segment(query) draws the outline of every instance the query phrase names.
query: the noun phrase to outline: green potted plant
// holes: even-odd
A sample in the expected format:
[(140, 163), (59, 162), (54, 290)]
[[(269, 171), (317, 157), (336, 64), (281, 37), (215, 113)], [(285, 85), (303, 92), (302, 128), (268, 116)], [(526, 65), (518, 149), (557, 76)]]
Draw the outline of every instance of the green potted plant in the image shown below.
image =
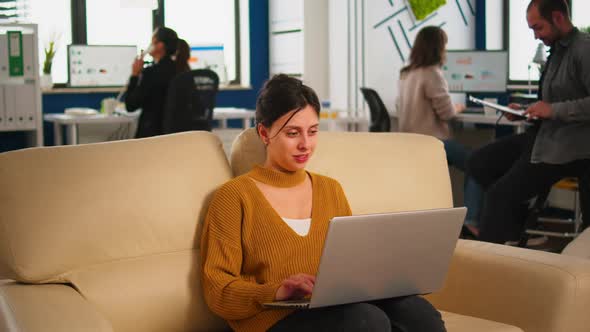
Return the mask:
[(586, 26), (588, 27), (581, 27), (580, 30), (581, 31), (586, 33), (590, 33), (590, 26)]
[(49, 43), (49, 47), (44, 49), (45, 56), (45, 60), (43, 66), (43, 74), (47, 75), (51, 74), (52, 62), (56, 52), (55, 45), (55, 41), (54, 43), (53, 41)]
[(60, 35), (54, 34), (44, 49), (45, 58), (43, 63), (42, 74), (40, 84), (42, 89), (50, 89), (53, 85), (51, 73), (53, 60), (57, 51), (57, 42)]

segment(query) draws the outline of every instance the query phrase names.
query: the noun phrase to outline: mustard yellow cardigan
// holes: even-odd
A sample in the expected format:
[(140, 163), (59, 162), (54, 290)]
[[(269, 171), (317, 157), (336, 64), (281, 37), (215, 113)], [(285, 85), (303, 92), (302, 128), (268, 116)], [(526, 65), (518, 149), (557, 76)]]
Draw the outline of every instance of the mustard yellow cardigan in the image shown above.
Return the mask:
[[(293, 311), (262, 308), (262, 303), (273, 301), (276, 292), (282, 280), (297, 273), (316, 274), (329, 222), (332, 217), (351, 215), (351, 211), (345, 195), (340, 185), (336, 180), (302, 170), (292, 173), (284, 173), (257, 166), (253, 170), (226, 183), (216, 192), (208, 210), (201, 238), (202, 282), (205, 300), (212, 311), (226, 320), (235, 331), (265, 331)], [(310, 229), (306, 236), (300, 236), (286, 224), (269, 203), (252, 180), (278, 187), (291, 187), (303, 182), (308, 175), (312, 183), (312, 212)]]

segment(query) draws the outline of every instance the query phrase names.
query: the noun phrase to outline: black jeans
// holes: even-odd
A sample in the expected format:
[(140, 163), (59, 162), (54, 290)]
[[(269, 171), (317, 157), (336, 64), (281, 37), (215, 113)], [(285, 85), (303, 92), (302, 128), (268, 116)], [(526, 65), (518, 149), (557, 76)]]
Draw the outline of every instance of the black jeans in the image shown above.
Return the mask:
[(296, 311), (290, 315), (278, 322), (267, 331), (271, 332), (312, 331), (359, 332), (357, 331), (385, 332), (389, 331), (402, 332), (424, 331), (435, 332), (446, 331), (440, 313), (424, 298), (417, 296), (404, 297), (381, 300), (364, 303), (347, 304), (338, 306)]
[[(563, 164), (530, 163), (531, 155), (536, 134), (536, 130), (532, 129), (525, 133), (502, 138), (473, 152), (467, 163), (467, 172), (484, 188), (484, 202), (480, 219), (480, 240), (495, 243), (503, 243), (509, 240), (518, 239), (527, 211), (527, 202), (565, 177), (579, 177), (582, 182), (590, 168), (590, 160), (586, 159)], [(581, 194), (586, 190), (584, 185)], [(582, 208), (587, 211), (587, 206)], [(587, 144), (585, 141), (579, 144)]]

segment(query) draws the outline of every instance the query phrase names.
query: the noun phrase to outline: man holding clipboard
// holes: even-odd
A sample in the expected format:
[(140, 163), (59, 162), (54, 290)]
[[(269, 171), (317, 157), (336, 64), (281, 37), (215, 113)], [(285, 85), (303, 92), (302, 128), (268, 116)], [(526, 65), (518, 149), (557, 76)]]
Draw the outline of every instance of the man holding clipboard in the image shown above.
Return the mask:
[[(497, 243), (518, 239), (526, 211), (526, 202), (565, 177), (574, 176), (580, 178), (580, 196), (588, 198), (586, 177), (590, 170), (590, 37), (573, 26), (569, 16), (567, 0), (532, 0), (527, 9), (527, 21), (536, 38), (552, 49), (539, 83), (538, 101), (524, 109), (519, 104), (509, 104), (510, 109), (521, 110), (521, 114), (509, 112), (504, 113), (509, 120), (535, 120), (533, 125), (525, 133), (500, 139), (474, 152), (467, 164), (468, 171), (485, 190), (485, 200), (481, 217), (482, 228), (480, 232), (480, 240)], [(590, 217), (589, 202), (582, 201), (582, 213)]]

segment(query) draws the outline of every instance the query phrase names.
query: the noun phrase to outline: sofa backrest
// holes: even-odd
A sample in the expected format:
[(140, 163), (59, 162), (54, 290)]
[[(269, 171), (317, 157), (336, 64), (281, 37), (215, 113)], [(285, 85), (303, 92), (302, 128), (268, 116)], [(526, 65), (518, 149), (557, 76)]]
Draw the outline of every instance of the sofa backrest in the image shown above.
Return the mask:
[(145, 139), (73, 146), (28, 149), (0, 154), (0, 279), (7, 278), (30, 283), (71, 283), (110, 320), (116, 331), (199, 330), (211, 330), (224, 325), (207, 311), (201, 297), (198, 250), (200, 237), (199, 226), (205, 215), (208, 201), (215, 189), (231, 178), (231, 171), (219, 139), (209, 132), (189, 132)]
[[(321, 132), (316, 150), (307, 168), (311, 171), (334, 178), (340, 182), (346, 194), (354, 214), (389, 212), (452, 207), (452, 195), (447, 163), (442, 143), (437, 139), (423, 135), (399, 133), (375, 133)], [(233, 143), (230, 161), (235, 176), (245, 173), (251, 169), (253, 165), (263, 163), (265, 159), (265, 148), (253, 128), (241, 133)]]

